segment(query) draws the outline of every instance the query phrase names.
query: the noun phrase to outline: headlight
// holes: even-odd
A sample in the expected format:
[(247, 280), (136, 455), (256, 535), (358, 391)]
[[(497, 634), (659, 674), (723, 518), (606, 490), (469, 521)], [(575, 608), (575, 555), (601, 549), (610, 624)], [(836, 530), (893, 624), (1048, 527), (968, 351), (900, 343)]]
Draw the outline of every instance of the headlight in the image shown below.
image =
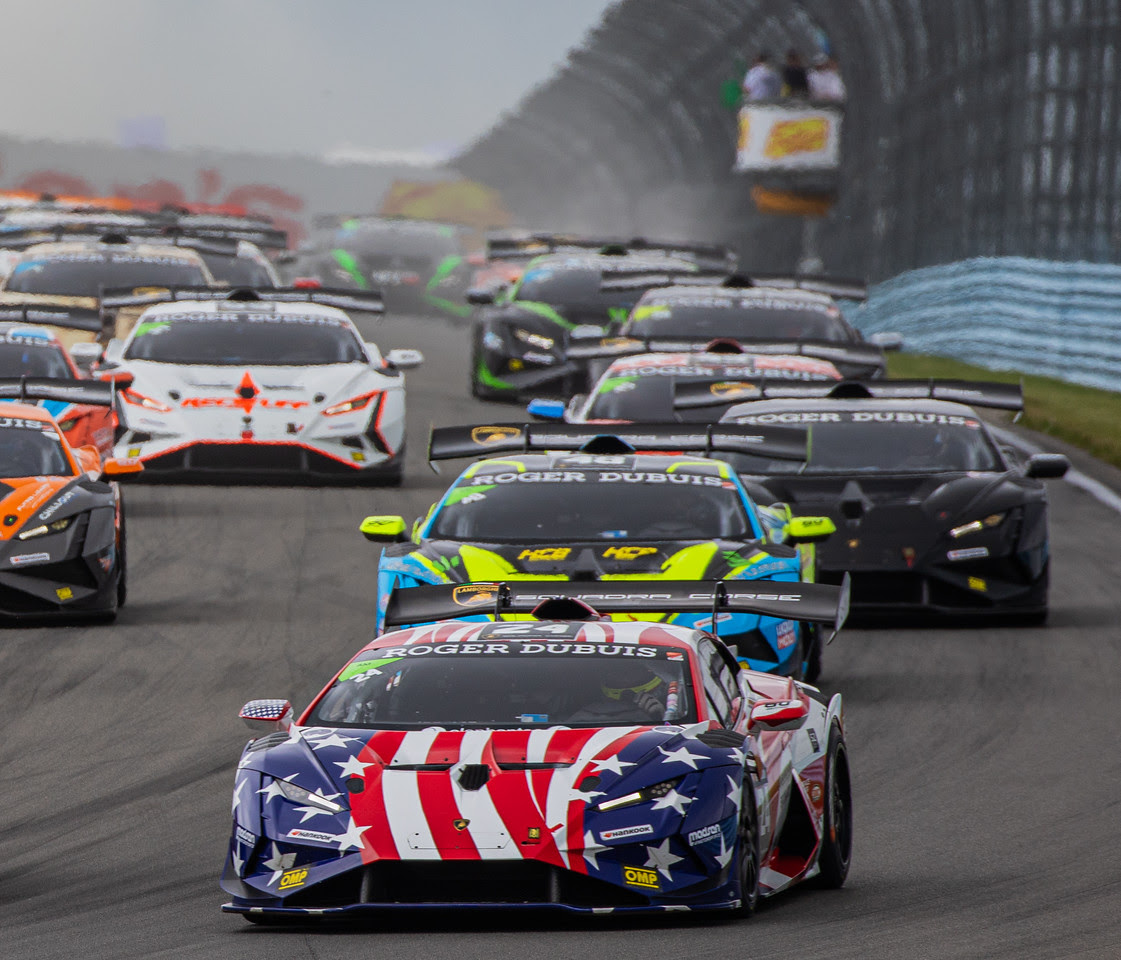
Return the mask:
[(516, 339), (528, 345), (539, 349), (546, 350), (552, 349), (555, 343), (555, 339), (530, 332), (521, 328), (514, 329), (514, 335)]
[(52, 533), (60, 532), (68, 528), (75, 518), (73, 517), (68, 517), (21, 532), (18, 536), (19, 541), (26, 540)]
[(380, 393), (378, 390), (367, 394), (352, 398), (348, 400), (324, 409), (323, 414), (327, 416), (333, 416), (351, 412), (362, 409), (369, 405)]
[(683, 778), (679, 777), (671, 780), (664, 781), (620, 797), (600, 802), (595, 806), (601, 813), (644, 802), (648, 802), (665, 796), (680, 783)]
[(286, 798), (294, 803), (310, 805), (335, 814), (343, 812), (344, 806), (286, 780), (278, 779), (277, 783), (281, 791)]
[(985, 529), (994, 528), (1000, 525), (1006, 517), (1006, 513), (999, 513), (990, 515), (982, 520), (975, 521), (953, 528), (949, 531), (949, 535), (955, 539), (971, 534), (983, 531)]
[(78, 422), (78, 417), (74, 417), (58, 422), (59, 429), (64, 433), (70, 431)]

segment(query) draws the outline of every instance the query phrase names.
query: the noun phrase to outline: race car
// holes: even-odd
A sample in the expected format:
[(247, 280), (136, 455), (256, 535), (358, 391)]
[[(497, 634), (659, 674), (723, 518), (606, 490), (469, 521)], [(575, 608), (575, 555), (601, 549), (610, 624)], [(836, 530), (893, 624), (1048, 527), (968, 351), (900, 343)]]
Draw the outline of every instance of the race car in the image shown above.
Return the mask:
[[(58, 339), (49, 328), (23, 323), (4, 322), (3, 318), (10, 312), (16, 312), (21, 320), (26, 320), (27, 310), (11, 311), (0, 306), (0, 379), (44, 378), (66, 384), (84, 379)], [(41, 399), (38, 404), (54, 417), (59, 429), (74, 449), (89, 444), (95, 446), (101, 456), (109, 456), (112, 450), (115, 422), (115, 415), (109, 406), (75, 403), (70, 400)]]
[(746, 399), (765, 396), (768, 386), (776, 383), (837, 381), (843, 378), (832, 363), (807, 357), (748, 353), (737, 344), (714, 342), (701, 353), (660, 353), (642, 354), (614, 361), (587, 395), (577, 394), (567, 402), (537, 398), (529, 404), (528, 413), (538, 418), (576, 423), (665, 421), (692, 422), (715, 422), (729, 407)]
[(112, 619), (126, 599), (126, 545), (123, 507), (117, 485), (111, 479), (142, 470), (138, 461), (102, 460), (95, 446), (71, 447), (48, 410), (32, 404), (36, 401), (58, 402), (67, 405), (109, 407), (113, 401), (113, 383), (23, 377), (0, 379), (0, 398), (19, 401), (0, 405), (0, 464), (4, 470), (0, 508), (0, 618), (70, 617)]
[(464, 227), (404, 217), (348, 216), (321, 218), (317, 232), (285, 266), (288, 279), (310, 278), (344, 288), (381, 290), (390, 311), (451, 313), (456, 316), (466, 316), (470, 310), (461, 298), (469, 283), (471, 264), (467, 261), (463, 244)]
[(740, 593), (741, 584), (665, 583), (653, 596), (642, 581), (610, 584), (485, 583), (397, 590), (386, 613), (391, 626), (446, 619), (480, 604), (524, 617), (519, 622), (444, 623), (386, 633), (360, 650), (294, 722), (288, 700), (250, 700), (239, 714), (259, 735), (244, 748), (233, 785), (233, 824), (220, 886), (233, 898), (221, 908), (254, 923), (288, 922), (382, 910), (533, 907), (596, 914), (690, 910), (749, 916), (757, 902), (813, 878), (826, 889), (844, 885), (852, 855), (852, 801), (842, 702), (792, 680), (744, 670), (720, 640), (707, 632), (658, 624), (610, 621), (602, 614), (707, 609), (733, 615), (764, 613), (836, 623), (843, 619), (843, 590), (812, 584), (786, 583), (781, 594)]
[(125, 336), (135, 321), (135, 315), (129, 312), (113, 313), (104, 310), (100, 299), (103, 288), (122, 287), (213, 286), (215, 281), (198, 252), (183, 247), (141, 241), (133, 242), (124, 234), (113, 233), (92, 239), (37, 244), (27, 248), (0, 285), (0, 307), (32, 304), (100, 311), (102, 328), (96, 336), (102, 340)]
[[(453, 582), (523, 579), (550, 581), (722, 579), (755, 582), (814, 580), (812, 544), (828, 535), (834, 524), (822, 518), (792, 517), (784, 505), (760, 507), (746, 496), (733, 470), (724, 462), (682, 452), (750, 451), (796, 463), (804, 459), (806, 434), (800, 429), (709, 429), (670, 423), (618, 429), (609, 437), (598, 427), (555, 424), (506, 424), (432, 429), (429, 460), (489, 456), (466, 469), (409, 537), (403, 517), (369, 516), (360, 527), (369, 540), (386, 543), (378, 567), (378, 627), (381, 623), (393, 588)], [(720, 633), (752, 669), (798, 676), (820, 671), (821, 637), (791, 620), (735, 614), (719, 624)], [(712, 613), (675, 615), (675, 622), (711, 628)], [(673, 451), (658, 456), (640, 451)]]
[(603, 288), (619, 295), (636, 290), (642, 294), (615, 336), (580, 344), (570, 354), (586, 362), (654, 351), (704, 350), (707, 343), (717, 340), (736, 342), (751, 352), (801, 355), (832, 362), (847, 379), (884, 377), (886, 350), (900, 350), (903, 341), (897, 334), (879, 333), (866, 342), (860, 332), (846, 321), (834, 297), (864, 298), (864, 286), (854, 281), (840, 281), (823, 278), (733, 275), (721, 283), (698, 283), (695, 278), (652, 274), (631, 277), (619, 272), (604, 275)]
[[(1000, 445), (973, 407), (1018, 411), (1022, 406), (1021, 388), (1009, 384), (902, 380), (829, 385), (797, 385), (802, 398), (754, 401), (731, 408), (723, 420), (750, 427), (779, 424), (803, 426), (810, 431), (810, 458), (794, 471), (778, 461), (734, 455), (735, 465), (752, 497), (788, 502), (794, 510), (830, 515), (839, 532), (818, 549), (818, 578), (827, 583), (851, 576), (854, 608), (859, 613), (896, 615), (913, 613), (1011, 617), (1041, 623), (1047, 615), (1049, 562), (1048, 503), (1044, 479), (1062, 477), (1069, 465), (1065, 457), (1041, 453), (1024, 460), (1014, 451)], [(825, 396), (804, 399), (814, 389)]]
[(147, 479), (220, 481), (245, 479), (398, 484), (403, 476), (405, 432), (405, 381), (401, 371), (423, 362), (418, 350), (394, 350), (383, 356), (374, 343), (364, 343), (344, 310), (379, 314), (382, 307), (378, 294), (328, 290), (172, 288), (145, 293), (106, 290), (105, 302), (121, 306), (147, 306), (127, 339), (110, 341), (100, 370), (131, 374), (132, 384), (120, 394), (118, 456), (140, 459), (148, 467)]
[[(482, 399), (519, 401), (540, 393), (568, 395), (588, 389), (600, 372), (589, 370), (588, 356), (578, 355), (576, 348), (589, 342), (597, 347), (621, 325), (641, 294), (643, 279), (655, 274), (662, 283), (670, 276), (723, 277), (734, 268), (734, 256), (724, 248), (706, 244), (651, 241), (639, 238), (624, 243), (587, 239), (590, 250), (573, 250), (577, 237), (549, 237), (558, 252), (533, 257), (514, 286), (499, 292), (479, 290), (468, 293), (469, 301), (481, 307), (472, 325), (471, 393)], [(631, 278), (628, 285), (609, 290), (603, 282), (604, 273)]]

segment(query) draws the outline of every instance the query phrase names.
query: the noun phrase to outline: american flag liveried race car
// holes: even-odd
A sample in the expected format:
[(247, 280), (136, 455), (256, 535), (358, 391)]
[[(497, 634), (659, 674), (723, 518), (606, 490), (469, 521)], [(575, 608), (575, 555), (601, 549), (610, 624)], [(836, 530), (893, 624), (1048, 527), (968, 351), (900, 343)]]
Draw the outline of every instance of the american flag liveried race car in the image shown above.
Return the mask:
[(28, 404), (37, 400), (109, 407), (115, 384), (90, 381), (68, 382), (42, 378), (25, 377), (17, 379), (0, 379), (0, 399), (24, 402), (0, 403), (0, 464), (4, 470), (0, 483), (0, 616), (12, 618), (57, 616), (114, 617), (126, 598), (126, 553), (124, 515), (118, 487), (111, 479), (143, 469), (137, 461), (103, 460), (95, 446), (71, 447), (46, 408)]
[[(784, 506), (761, 507), (746, 496), (732, 468), (723, 461), (681, 452), (751, 451), (761, 456), (804, 460), (806, 435), (800, 428), (711, 428), (699, 425), (655, 423), (612, 428), (610, 437), (598, 425), (517, 424), (433, 428), (429, 454), (431, 460), (489, 456), (469, 466), (409, 537), (402, 516), (367, 517), (360, 529), (369, 540), (386, 543), (378, 565), (378, 626), (392, 588), (436, 583), (520, 579), (545, 581), (725, 579), (739, 581), (802, 581), (814, 579), (814, 544), (834, 530), (832, 521), (810, 517), (792, 518)], [(820, 668), (821, 643), (815, 628), (789, 620), (723, 612), (719, 630), (727, 642), (754, 669), (814, 680)], [(674, 615), (675, 621), (710, 628), (703, 613)]]
[(314, 289), (244, 289), (174, 288), (131, 296), (113, 293), (115, 304), (150, 303), (126, 341), (110, 342), (102, 369), (126, 371), (134, 380), (121, 395), (118, 455), (140, 458), (149, 470), (148, 478), (202, 479), (287, 478), (313, 481), (400, 483), (404, 461), (405, 421), (405, 381), (400, 369), (417, 366), (423, 359), (417, 350), (393, 350), (384, 357), (373, 343), (364, 343), (344, 310), (379, 313), (382, 305), (378, 294)]
[(370, 643), (343, 668), (294, 723), (288, 700), (251, 700), (240, 713), (254, 728), (274, 731), (248, 743), (238, 764), (233, 797), (233, 826), (221, 886), (233, 899), (222, 908), (258, 923), (341, 915), (371, 910), (462, 906), (557, 909), (590, 913), (719, 910), (750, 914), (757, 900), (817, 876), (825, 887), (842, 886), (850, 864), (852, 828), (850, 783), (840, 694), (829, 698), (793, 680), (743, 670), (723, 643), (709, 633), (661, 624), (610, 621), (601, 613), (644, 609), (753, 611), (839, 624), (845, 616), (844, 588), (787, 582), (764, 594), (744, 584), (700, 582), (544, 584), (524, 583), (425, 587), (395, 592), (386, 617), (391, 626), (453, 618), (478, 605), (530, 617), (516, 622), (446, 623), (391, 632)]

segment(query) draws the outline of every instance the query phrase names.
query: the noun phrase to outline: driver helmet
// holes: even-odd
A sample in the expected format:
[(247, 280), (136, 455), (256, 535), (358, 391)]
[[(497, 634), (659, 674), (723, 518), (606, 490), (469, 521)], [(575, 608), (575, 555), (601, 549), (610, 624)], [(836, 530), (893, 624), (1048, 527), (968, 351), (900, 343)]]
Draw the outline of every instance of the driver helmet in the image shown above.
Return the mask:
[(662, 693), (659, 689), (663, 684), (663, 680), (645, 663), (628, 658), (611, 664), (604, 673), (601, 683), (601, 688), (607, 699), (620, 700), (625, 694), (638, 695), (644, 693)]

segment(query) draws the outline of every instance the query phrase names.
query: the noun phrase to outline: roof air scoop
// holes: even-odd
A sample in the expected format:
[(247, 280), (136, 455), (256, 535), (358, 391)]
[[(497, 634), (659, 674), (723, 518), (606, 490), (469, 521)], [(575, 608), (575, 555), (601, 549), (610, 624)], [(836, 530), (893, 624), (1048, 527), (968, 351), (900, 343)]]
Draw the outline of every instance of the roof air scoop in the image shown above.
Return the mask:
[(851, 479), (843, 489), (840, 500), (840, 511), (847, 520), (857, 521), (862, 518), (870, 504), (858, 483)]
[(117, 232), (109, 232), (100, 236), (99, 241), (104, 244), (121, 245), (125, 245), (129, 243), (129, 239), (125, 234)]
[(845, 380), (838, 384), (829, 391), (828, 397), (835, 399), (865, 399), (873, 397), (873, 394), (867, 385), (858, 381)]
[(582, 601), (571, 598), (556, 597), (543, 600), (532, 610), (532, 616), (538, 620), (565, 620), (588, 621), (602, 619), (601, 615), (590, 605)]
[(731, 338), (716, 338), (705, 345), (704, 352), (708, 353), (727, 354), (743, 354), (747, 352), (741, 343)]
[(725, 279), (721, 285), (726, 288), (742, 289), (749, 288), (756, 286), (752, 278), (746, 275), (738, 273), (734, 273)]
[(259, 301), (262, 299), (258, 292), (251, 288), (235, 288), (229, 292), (225, 298), (228, 301), (237, 301), (246, 302)]
[(635, 453), (635, 448), (619, 437), (612, 435), (599, 435), (592, 438), (580, 447), (581, 452), (596, 455), (623, 455)]

